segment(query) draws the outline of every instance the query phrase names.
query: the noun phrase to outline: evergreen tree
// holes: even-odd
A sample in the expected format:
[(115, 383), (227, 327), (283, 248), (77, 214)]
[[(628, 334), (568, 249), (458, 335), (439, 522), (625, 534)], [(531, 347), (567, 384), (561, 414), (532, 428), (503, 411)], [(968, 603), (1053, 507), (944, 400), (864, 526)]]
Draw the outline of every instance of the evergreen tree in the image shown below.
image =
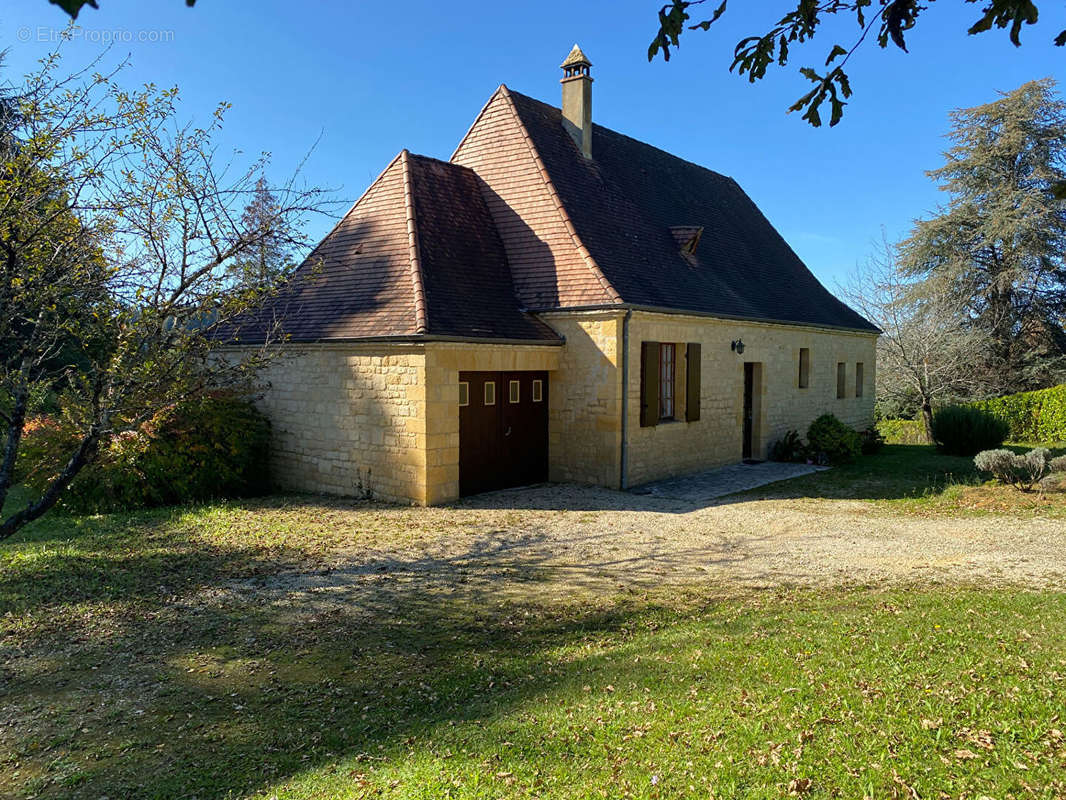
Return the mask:
[(960, 310), (961, 321), (987, 335), (988, 349), (973, 356), (999, 391), (1015, 391), (1048, 385), (1062, 379), (1066, 362), (1066, 205), (1054, 197), (1054, 186), (1066, 180), (1066, 105), (1056, 94), (1053, 79), (1030, 82), (986, 105), (955, 111), (945, 165), (929, 174), (951, 198), (934, 217), (919, 221), (901, 248), (901, 265), (905, 272), (919, 279), (921, 292), (946, 299)]
[(293, 256), (293, 244), (279, 229), (278, 223), (280, 204), (262, 175), (256, 182), (252, 198), (242, 214), (242, 227), (253, 234), (255, 238), (254, 244), (235, 264), (235, 277), (240, 288), (260, 290), (272, 288), (289, 275), (294, 267)]

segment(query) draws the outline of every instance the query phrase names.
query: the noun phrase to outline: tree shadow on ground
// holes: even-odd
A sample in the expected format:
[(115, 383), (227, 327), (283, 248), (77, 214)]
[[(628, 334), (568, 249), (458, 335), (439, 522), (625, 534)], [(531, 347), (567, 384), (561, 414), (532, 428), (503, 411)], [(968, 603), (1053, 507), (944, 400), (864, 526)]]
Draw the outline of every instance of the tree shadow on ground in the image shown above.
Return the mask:
[[(242, 560), (256, 556), (252, 549), (200, 554), (197, 583), (187, 582), (189, 551), (143, 555), (120, 549), (77, 559), (63, 558), (22, 575), (36, 586), (35, 607), (12, 611), (7, 620), (30, 620), (10, 628), (0, 655), (0, 686), (5, 726), (0, 739), (0, 772), (16, 763), (24, 792), (41, 797), (196, 797), (205, 800), (264, 790), (322, 765), (352, 760), (369, 767), (403, 759), (412, 745), (445, 725), (492, 719), (552, 693), (572, 690), (584, 673), (583, 658), (558, 661), (557, 650), (590, 637), (625, 636), (651, 611), (627, 603), (537, 603), (536, 584), (549, 579), (552, 567), (538, 562), (537, 548), (514, 547), (489, 536), (444, 564), (428, 559), (390, 563), (384, 572), (372, 563), (362, 574), (328, 578), (324, 586), (266, 573), (248, 579)], [(461, 566), (489, 562), (532, 591), (523, 598), (508, 598), (491, 574), (468, 579)], [(3, 576), (0, 592), (8, 599), (21, 590), (10, 576)]]

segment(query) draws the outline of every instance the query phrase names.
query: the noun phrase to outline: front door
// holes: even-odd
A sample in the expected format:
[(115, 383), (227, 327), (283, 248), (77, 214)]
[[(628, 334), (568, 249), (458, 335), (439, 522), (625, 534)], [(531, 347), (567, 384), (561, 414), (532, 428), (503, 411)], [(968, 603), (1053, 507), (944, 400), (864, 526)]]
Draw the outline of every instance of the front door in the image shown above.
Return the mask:
[(517, 371), (513, 372), (460, 372), (459, 381), (467, 387), (465, 391), (466, 402), (460, 408), (460, 494), (464, 496), (497, 489), (546, 481), (548, 474), (548, 372)]
[(754, 408), (754, 390), (755, 364), (747, 361), (744, 365), (743, 426), (742, 459), (751, 459), (753, 450)]

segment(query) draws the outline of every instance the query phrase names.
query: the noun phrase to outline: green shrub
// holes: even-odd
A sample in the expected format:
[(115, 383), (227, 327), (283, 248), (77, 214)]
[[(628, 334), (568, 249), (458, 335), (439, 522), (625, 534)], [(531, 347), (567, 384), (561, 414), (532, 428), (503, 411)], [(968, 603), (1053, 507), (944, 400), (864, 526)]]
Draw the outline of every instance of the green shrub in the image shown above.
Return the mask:
[[(247, 496), (262, 493), (269, 489), (269, 422), (251, 403), (229, 395), (216, 394), (190, 400), (165, 409), (137, 429), (117, 434), (104, 443), (96, 460), (80, 472), (63, 498), (63, 505), (81, 513), (90, 513), (209, 500), (224, 497)], [(23, 483), (41, 491), (62, 468), (76, 438), (58, 423), (49, 420), (25, 436), (20, 458), (27, 463)]]
[(990, 473), (1001, 482), (1011, 484), (1024, 491), (1029, 491), (1052, 472), (1066, 471), (1066, 456), (1049, 460), (1050, 451), (1046, 448), (1035, 448), (1024, 455), (1019, 455), (1007, 450), (999, 449), (982, 451), (975, 456), (974, 463), (978, 470)]
[(876, 426), (877, 430), (888, 444), (902, 444), (906, 445), (921, 444), (928, 444), (922, 420), (894, 419), (881, 419)]
[(1037, 442), (1066, 440), (1066, 383), (1048, 389), (1019, 393), (970, 404), (974, 407), (992, 414), (1006, 423), (1009, 427), (1008, 437), (1014, 441), (1030, 441)]
[(837, 464), (848, 463), (857, 458), (861, 451), (861, 443), (859, 434), (832, 414), (824, 414), (811, 423), (807, 435), (809, 449), (819, 463)]
[(802, 463), (806, 461), (808, 456), (808, 449), (796, 430), (789, 430), (781, 439), (774, 442), (770, 449), (770, 460), (780, 462)]
[(870, 455), (878, 453), (885, 446), (885, 439), (881, 434), (876, 427), (869, 427), (860, 433), (860, 440), (861, 452), (866, 455)]
[(933, 436), (938, 447), (946, 454), (972, 457), (981, 451), (999, 447), (1008, 435), (1009, 427), (1005, 422), (986, 411), (969, 406), (949, 406), (937, 411), (933, 418)]

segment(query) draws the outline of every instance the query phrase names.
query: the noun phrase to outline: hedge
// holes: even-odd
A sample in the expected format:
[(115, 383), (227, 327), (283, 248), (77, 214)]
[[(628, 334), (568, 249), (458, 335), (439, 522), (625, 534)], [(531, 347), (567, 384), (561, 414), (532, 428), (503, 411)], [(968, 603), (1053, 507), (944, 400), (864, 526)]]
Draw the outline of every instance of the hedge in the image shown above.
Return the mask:
[(878, 421), (876, 427), (888, 444), (927, 444), (924, 423), (920, 420), (892, 419), (883, 419)]
[(1047, 389), (1019, 393), (969, 404), (973, 407), (984, 410), (1005, 421), (1010, 427), (1009, 440), (1015, 441), (1048, 443), (1066, 440), (1066, 383)]

